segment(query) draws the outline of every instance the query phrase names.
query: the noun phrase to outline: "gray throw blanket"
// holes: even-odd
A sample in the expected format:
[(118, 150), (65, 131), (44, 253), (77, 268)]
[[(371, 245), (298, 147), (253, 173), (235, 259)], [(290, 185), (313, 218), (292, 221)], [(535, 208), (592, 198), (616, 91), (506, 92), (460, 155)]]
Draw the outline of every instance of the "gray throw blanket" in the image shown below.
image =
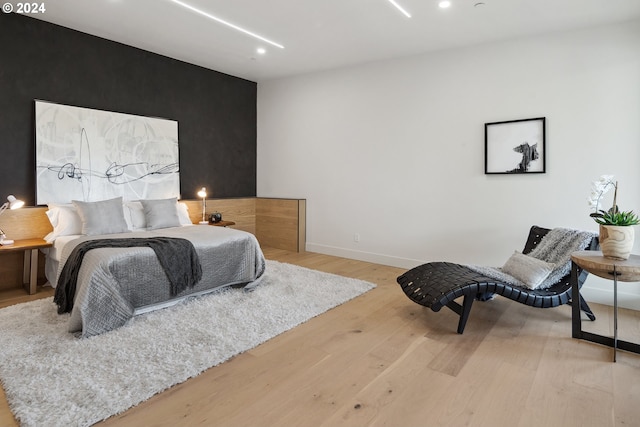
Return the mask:
[[(586, 249), (596, 234), (592, 232), (565, 228), (554, 228), (547, 233), (533, 250), (525, 255), (527, 255), (555, 265), (553, 269), (547, 277), (537, 289), (545, 289), (551, 287), (570, 272), (571, 265), (570, 261), (572, 252)], [(506, 283), (527, 288), (528, 286), (512, 276), (505, 273), (499, 268), (486, 267), (471, 265), (466, 265), (471, 269), (489, 277), (499, 280)]]
[(176, 296), (185, 289), (192, 287), (202, 279), (202, 268), (194, 246), (189, 240), (180, 238), (160, 237), (144, 238), (100, 239), (82, 242), (75, 247), (69, 256), (60, 274), (55, 292), (54, 301), (58, 306), (58, 314), (72, 311), (76, 290), (77, 280), (83, 258), (88, 251), (99, 248), (148, 247), (154, 251), (170, 283), (170, 291), (172, 296)]

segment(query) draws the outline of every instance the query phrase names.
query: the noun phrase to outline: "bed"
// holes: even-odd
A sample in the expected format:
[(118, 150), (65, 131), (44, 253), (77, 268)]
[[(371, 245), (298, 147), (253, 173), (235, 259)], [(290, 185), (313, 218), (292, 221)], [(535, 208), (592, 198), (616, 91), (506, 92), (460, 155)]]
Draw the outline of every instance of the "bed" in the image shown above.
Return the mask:
[[(176, 200), (124, 203), (116, 199), (105, 202), (98, 202), (87, 205), (80, 204), (50, 206), (47, 214), (55, 230), (46, 239), (54, 244), (47, 254), (45, 271), (51, 286), (56, 287), (62, 271), (73, 250), (86, 242), (109, 239), (167, 238), (186, 239), (193, 245), (202, 270), (202, 278), (192, 286), (175, 295), (171, 295), (169, 280), (154, 251), (148, 247), (100, 248), (87, 251), (77, 272), (77, 282), (69, 322), (68, 330), (86, 338), (121, 327), (136, 315), (172, 305), (188, 297), (200, 295), (230, 286), (241, 286), (248, 290), (258, 285), (265, 270), (265, 259), (255, 236), (241, 230), (205, 225), (193, 225)], [(147, 205), (162, 206), (156, 220)], [(172, 215), (167, 221), (167, 208), (171, 214), (181, 212), (177, 217)], [(120, 222), (120, 212), (124, 223)], [(114, 221), (119, 224), (113, 228)]]

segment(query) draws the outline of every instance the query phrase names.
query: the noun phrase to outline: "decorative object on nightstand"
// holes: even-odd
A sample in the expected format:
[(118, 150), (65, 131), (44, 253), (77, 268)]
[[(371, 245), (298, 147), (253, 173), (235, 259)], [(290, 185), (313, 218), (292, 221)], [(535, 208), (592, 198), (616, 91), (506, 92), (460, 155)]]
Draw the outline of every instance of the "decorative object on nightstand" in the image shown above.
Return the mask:
[(206, 188), (202, 187), (200, 191), (197, 192), (198, 197), (202, 198), (202, 220), (198, 223), (201, 224), (206, 224), (210, 223), (206, 220), (206, 199), (207, 195)]
[[(640, 218), (632, 211), (620, 211), (617, 205), (617, 198), (618, 182), (614, 180), (614, 175), (602, 175), (599, 180), (592, 183), (592, 188), (589, 200), (589, 204), (595, 211), (589, 215), (598, 223), (600, 228), (599, 237), (600, 246), (604, 257), (616, 260), (627, 260), (629, 257), (634, 244), (634, 230), (632, 226), (636, 225), (640, 223)], [(599, 204), (600, 200), (612, 187), (614, 188), (613, 206), (607, 211), (599, 209)]]
[[(21, 208), (24, 204), (24, 202), (15, 198), (16, 197), (10, 194), (7, 198), (8, 201), (3, 204), (0, 208), (0, 216), (5, 210), (10, 209), (12, 210)], [(0, 228), (0, 245), (10, 245), (14, 243), (14, 240), (6, 239), (6, 235), (4, 231)]]
[(217, 223), (221, 221), (222, 221), (222, 217), (221, 213), (217, 212), (215, 212), (211, 214), (209, 220), (210, 223)]

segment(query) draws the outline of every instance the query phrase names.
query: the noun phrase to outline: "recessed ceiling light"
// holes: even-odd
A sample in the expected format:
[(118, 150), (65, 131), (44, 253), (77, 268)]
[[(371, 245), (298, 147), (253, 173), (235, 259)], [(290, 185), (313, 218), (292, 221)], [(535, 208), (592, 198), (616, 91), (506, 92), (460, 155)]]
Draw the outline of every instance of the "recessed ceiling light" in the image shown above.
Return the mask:
[(408, 18), (411, 18), (411, 15), (401, 6), (394, 0), (389, 0), (390, 3), (394, 6), (402, 13)]
[(257, 48), (256, 51), (258, 54), (263, 55), (266, 53), (266, 49), (264, 48)]
[(447, 0), (443, 0), (445, 1), (440, 1), (438, 5), (441, 8), (447, 8), (451, 6), (451, 2)]
[(284, 49), (284, 46), (278, 43), (272, 41), (250, 31), (229, 22), (208, 13), (194, 7), (188, 4), (178, 0), (169, 0), (183, 7), (208, 18), (222, 24), (253, 37), (260, 40), (282, 49)]

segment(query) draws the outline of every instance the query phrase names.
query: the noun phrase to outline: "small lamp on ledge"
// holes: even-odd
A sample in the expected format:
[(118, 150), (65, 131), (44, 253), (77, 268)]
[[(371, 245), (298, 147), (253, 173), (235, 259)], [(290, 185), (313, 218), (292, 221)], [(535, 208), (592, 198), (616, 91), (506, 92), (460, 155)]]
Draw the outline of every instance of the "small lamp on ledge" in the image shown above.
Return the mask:
[[(13, 195), (9, 195), (7, 198), (8, 201), (3, 204), (0, 208), (0, 216), (6, 209), (17, 209), (21, 208), (24, 204), (24, 202), (15, 198)], [(15, 242), (12, 240), (6, 239), (6, 235), (2, 229), (0, 229), (0, 245), (9, 245)]]
[(200, 191), (198, 191), (197, 195), (202, 198), (202, 221), (199, 222), (199, 224), (208, 224), (208, 222), (206, 219), (206, 199), (207, 195), (206, 188), (202, 187)]

